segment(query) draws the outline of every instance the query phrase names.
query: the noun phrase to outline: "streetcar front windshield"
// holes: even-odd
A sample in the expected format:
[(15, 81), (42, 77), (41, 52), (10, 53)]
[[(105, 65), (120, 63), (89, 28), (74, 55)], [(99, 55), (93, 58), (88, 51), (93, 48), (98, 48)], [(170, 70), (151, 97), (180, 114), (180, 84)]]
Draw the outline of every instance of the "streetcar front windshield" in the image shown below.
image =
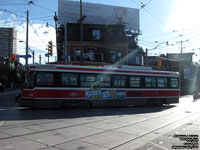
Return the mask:
[(24, 88), (28, 88), (31, 89), (29, 88), (34, 88), (34, 77), (36, 73), (34, 72), (29, 72), (25, 80)]

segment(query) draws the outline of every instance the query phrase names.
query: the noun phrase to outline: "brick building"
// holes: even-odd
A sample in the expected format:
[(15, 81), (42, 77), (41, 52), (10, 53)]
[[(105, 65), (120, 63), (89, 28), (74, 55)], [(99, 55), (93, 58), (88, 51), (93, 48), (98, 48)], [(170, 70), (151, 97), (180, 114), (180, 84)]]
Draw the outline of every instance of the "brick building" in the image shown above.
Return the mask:
[[(108, 64), (120, 64), (139, 65), (143, 65), (143, 54), (144, 56), (143, 50), (136, 51), (137, 55), (136, 54), (132, 55), (132, 51), (139, 49), (135, 40), (136, 36), (135, 33), (128, 37), (124, 29), (124, 25), (106, 25), (88, 24), (84, 24), (83, 27), (83, 64), (97, 64), (101, 65)], [(80, 24), (67, 23), (67, 32), (63, 31), (65, 30), (64, 26), (60, 26), (58, 37), (58, 60), (63, 61), (62, 57), (66, 52), (67, 56), (67, 62), (73, 64), (80, 64), (81, 51), (80, 48)], [(67, 40), (64, 38), (67, 37)]]

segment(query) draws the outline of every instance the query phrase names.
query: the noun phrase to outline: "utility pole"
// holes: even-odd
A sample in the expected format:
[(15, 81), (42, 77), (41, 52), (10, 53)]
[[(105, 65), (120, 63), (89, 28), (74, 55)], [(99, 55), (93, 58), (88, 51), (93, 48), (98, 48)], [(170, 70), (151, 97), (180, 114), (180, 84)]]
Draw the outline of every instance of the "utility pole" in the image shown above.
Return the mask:
[(32, 52), (33, 56), (33, 65), (34, 63), (34, 58), (35, 52), (34, 51)]
[(57, 19), (56, 11), (55, 14), (54, 19), (55, 23), (55, 27), (56, 37), (56, 50), (58, 54), (58, 46), (57, 42), (58, 38), (57, 40), (58, 37), (57, 28), (58, 17)]
[(39, 64), (41, 64), (41, 53), (39, 56)]
[(148, 55), (148, 49), (146, 47), (146, 51), (145, 54), (146, 52), (145, 59), (145, 65), (147, 65), (147, 63), (148, 57), (147, 59)]
[(148, 49), (146, 47), (146, 53), (145, 51), (147, 57), (148, 55)]
[(183, 45), (182, 47), (183, 43), (184, 42), (188, 42), (188, 40), (182, 41), (182, 40), (178, 42), (177, 43), (181, 42), (179, 43), (181, 43), (181, 49), (180, 56), (180, 60), (179, 73), (179, 85), (180, 91), (181, 93), (181, 89), (182, 83), (181, 85), (182, 79), (182, 57)]
[[(68, 61), (68, 57), (67, 46), (67, 24), (65, 21), (64, 28), (64, 52), (65, 56), (64, 54), (64, 59), (65, 65)], [(67, 57), (67, 58), (66, 59), (66, 57)], [(70, 61), (70, 60), (69, 59), (69, 61)]]
[(179, 79), (179, 86), (181, 90), (181, 85), (182, 77), (181, 79), (182, 73), (182, 48), (183, 50), (182, 45), (183, 41), (181, 41), (181, 47), (180, 60), (180, 64), (179, 68), (180, 66), (179, 71), (179, 76), (180, 74)]
[(48, 64), (49, 62), (49, 53), (47, 54), (48, 56)]
[(25, 56), (26, 60), (25, 58), (26, 62), (25, 61), (26, 65), (25, 63), (27, 69), (28, 64), (28, 31), (29, 17), (29, 12), (27, 9), (27, 22), (26, 35), (26, 58)]
[(80, 0), (80, 65), (83, 65), (83, 25), (82, 20), (83, 22), (82, 9), (82, 0)]

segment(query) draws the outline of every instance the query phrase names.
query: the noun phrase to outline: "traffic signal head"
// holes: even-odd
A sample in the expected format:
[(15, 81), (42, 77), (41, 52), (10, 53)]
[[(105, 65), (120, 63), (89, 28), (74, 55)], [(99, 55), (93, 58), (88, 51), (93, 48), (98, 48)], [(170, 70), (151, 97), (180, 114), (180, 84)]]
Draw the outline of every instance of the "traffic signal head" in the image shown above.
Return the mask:
[(52, 56), (53, 54), (53, 45), (52, 41), (49, 41), (48, 44), (48, 54)]
[(15, 62), (15, 55), (11, 55), (10, 62), (13, 63)]

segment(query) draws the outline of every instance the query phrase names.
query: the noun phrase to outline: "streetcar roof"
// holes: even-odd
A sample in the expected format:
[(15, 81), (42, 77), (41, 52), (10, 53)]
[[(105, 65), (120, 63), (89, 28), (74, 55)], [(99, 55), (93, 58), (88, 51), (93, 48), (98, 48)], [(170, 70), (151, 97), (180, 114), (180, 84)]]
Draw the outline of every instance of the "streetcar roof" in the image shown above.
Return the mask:
[(170, 76), (179, 76), (179, 73), (177, 72), (166, 71), (154, 70), (153, 71), (151, 67), (138, 66), (134, 66), (118, 65), (107, 65), (103, 67), (95, 66), (85, 66), (69, 65), (65, 65), (49, 64), (41, 65), (35, 64), (37, 65), (29, 65), (29, 70), (42, 71), (64, 71), (68, 72), (70, 71), (74, 72), (99, 73), (104, 73), (129, 74), (142, 74), (140, 75), (147, 74), (155, 75)]

